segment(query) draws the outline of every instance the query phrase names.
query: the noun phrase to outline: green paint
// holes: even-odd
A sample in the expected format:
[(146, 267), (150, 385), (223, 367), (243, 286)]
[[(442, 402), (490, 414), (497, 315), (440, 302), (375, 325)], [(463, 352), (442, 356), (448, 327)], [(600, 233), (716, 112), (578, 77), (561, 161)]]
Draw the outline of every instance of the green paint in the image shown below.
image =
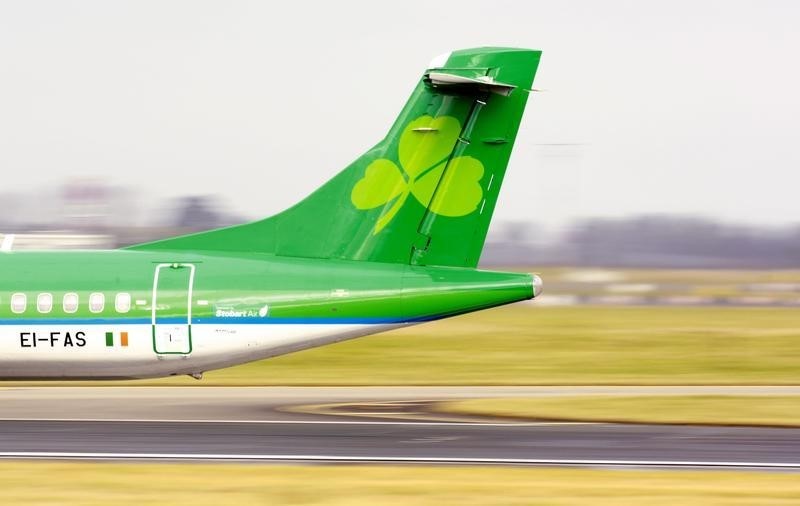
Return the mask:
[(114, 345), (114, 337), (113, 332), (106, 332), (105, 334), (105, 338), (106, 346), (109, 347), (113, 347)]
[[(41, 292), (52, 292), (57, 302), (67, 292), (77, 292), (82, 302), (76, 314), (63, 314), (62, 304), (55, 303), (49, 318), (150, 318), (154, 268), (159, 263), (193, 264), (196, 268), (193, 318), (212, 318), (217, 307), (248, 308), (269, 305), (269, 318), (388, 318), (409, 319), (458, 314), (532, 297), (530, 275), (475, 271), (541, 52), (501, 47), (454, 51), (442, 69), (461, 75), (490, 78), (517, 86), (508, 97), (475, 90), (440, 90), (431, 86), (423, 73), (409, 100), (384, 139), (303, 201), (280, 214), (253, 223), (154, 242), (116, 251), (88, 252), (13, 252), (2, 255), (3, 292), (0, 296), (0, 318), (42, 318), (31, 303), (23, 315), (11, 315), (7, 294), (25, 292), (31, 301)], [(187, 316), (186, 285), (159, 292), (159, 318)], [(118, 292), (130, 293), (132, 299), (149, 301), (144, 305), (133, 304), (128, 313), (118, 314), (112, 302)], [(89, 313), (86, 301), (92, 292), (103, 292), (108, 302), (100, 314)], [(346, 289), (347, 297), (331, 295), (337, 289)], [(213, 301), (207, 306), (196, 305), (197, 300)]]
[[(266, 305), (270, 306), (267, 318), (384, 318), (408, 319), (457, 314), (529, 298), (533, 295), (531, 278), (528, 274), (495, 272), (443, 267), (424, 267), (366, 262), (289, 258), (250, 253), (231, 255), (185, 252), (120, 251), (13, 252), (1, 255), (3, 286), (0, 296), (0, 319), (101, 318), (130, 318), (150, 320), (152, 316), (152, 293), (155, 268), (160, 263), (185, 263), (196, 265), (192, 307), (193, 319), (214, 317), (217, 307), (256, 310)], [(25, 292), (31, 301), (41, 292), (53, 293), (54, 301), (60, 301), (65, 293), (76, 292), (81, 301), (77, 312), (66, 314), (61, 304), (55, 303), (50, 314), (39, 314), (31, 303), (22, 315), (11, 314), (10, 293)], [(158, 318), (185, 318), (187, 314), (187, 293), (183, 281), (159, 285)], [(126, 314), (117, 313), (113, 303), (115, 295), (121, 292), (130, 293), (133, 300), (146, 300), (146, 305), (133, 305)], [(108, 301), (102, 313), (90, 313), (87, 302), (89, 293), (104, 292)], [(346, 297), (337, 295), (335, 289), (346, 289)], [(199, 300), (211, 301), (208, 306), (198, 305)]]

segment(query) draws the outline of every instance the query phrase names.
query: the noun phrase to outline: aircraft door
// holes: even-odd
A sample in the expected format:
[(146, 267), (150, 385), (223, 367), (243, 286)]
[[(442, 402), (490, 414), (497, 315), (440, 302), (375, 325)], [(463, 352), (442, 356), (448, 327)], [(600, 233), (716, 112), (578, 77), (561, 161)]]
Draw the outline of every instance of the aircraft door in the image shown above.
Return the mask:
[(194, 264), (178, 263), (156, 265), (154, 277), (152, 300), (152, 319), (153, 347), (156, 354), (163, 355), (188, 355), (192, 350), (191, 320), (192, 316), (192, 296), (195, 268)]

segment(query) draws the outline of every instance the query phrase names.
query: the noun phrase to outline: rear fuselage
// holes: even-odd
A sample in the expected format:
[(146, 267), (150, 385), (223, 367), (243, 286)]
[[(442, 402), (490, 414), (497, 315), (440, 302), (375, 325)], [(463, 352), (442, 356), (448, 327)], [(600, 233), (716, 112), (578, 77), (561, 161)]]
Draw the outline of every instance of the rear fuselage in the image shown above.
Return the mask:
[(207, 254), (178, 252), (88, 251), (84, 252), (13, 252), (0, 254), (0, 379), (99, 378), (137, 378), (198, 373), (408, 325), (500, 305), (534, 297), (531, 275), (445, 267), (441, 268), (361, 262), (278, 257), (266, 254)]

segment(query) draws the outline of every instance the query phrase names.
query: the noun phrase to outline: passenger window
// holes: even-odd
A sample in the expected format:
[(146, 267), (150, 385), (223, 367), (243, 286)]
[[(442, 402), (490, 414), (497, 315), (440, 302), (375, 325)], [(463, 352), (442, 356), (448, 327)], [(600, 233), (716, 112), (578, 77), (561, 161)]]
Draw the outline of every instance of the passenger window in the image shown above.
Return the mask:
[(74, 313), (77, 311), (79, 304), (79, 296), (75, 293), (66, 293), (63, 298), (63, 309), (65, 313)]
[(89, 300), (89, 306), (90, 312), (95, 313), (100, 313), (104, 310), (105, 298), (103, 293), (91, 293)]
[(48, 313), (52, 310), (53, 302), (53, 298), (52, 294), (48, 293), (40, 293), (37, 298), (37, 309), (39, 313)]
[(131, 298), (130, 294), (126, 293), (120, 293), (116, 295), (115, 302), (115, 308), (117, 312), (122, 313), (126, 313), (130, 310), (131, 304)]
[(11, 302), (11, 309), (13, 313), (18, 314), (24, 313), (26, 309), (27, 301), (26, 295), (23, 293), (16, 293), (12, 295)]

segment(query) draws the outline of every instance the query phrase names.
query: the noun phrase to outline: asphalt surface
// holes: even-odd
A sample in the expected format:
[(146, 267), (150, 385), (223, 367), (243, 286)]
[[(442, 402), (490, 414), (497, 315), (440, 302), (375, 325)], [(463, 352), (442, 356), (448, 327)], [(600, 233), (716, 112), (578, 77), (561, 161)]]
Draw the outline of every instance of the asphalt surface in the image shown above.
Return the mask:
[[(467, 388), (306, 389), (298, 388), (57, 388), (0, 390), (0, 457), (8, 458), (345, 462), (410, 462), (557, 465), (613, 467), (667, 467), (800, 469), (800, 429), (603, 424), (519, 423), (499, 420), (448, 420), (416, 408), (416, 400), (519, 395), (607, 395), (641, 393), (649, 389), (611, 388), (545, 388), (490, 387), (485, 389)], [(319, 404), (369, 402), (402, 401), (398, 410), (351, 410), (342, 415), (332, 415)], [(743, 386), (741, 390), (725, 389), (729, 393), (798, 393), (796, 388), (753, 390)], [(655, 395), (677, 392), (675, 388), (656, 389)], [(707, 393), (705, 386), (693, 392)], [(407, 400), (412, 409), (402, 408)]]

